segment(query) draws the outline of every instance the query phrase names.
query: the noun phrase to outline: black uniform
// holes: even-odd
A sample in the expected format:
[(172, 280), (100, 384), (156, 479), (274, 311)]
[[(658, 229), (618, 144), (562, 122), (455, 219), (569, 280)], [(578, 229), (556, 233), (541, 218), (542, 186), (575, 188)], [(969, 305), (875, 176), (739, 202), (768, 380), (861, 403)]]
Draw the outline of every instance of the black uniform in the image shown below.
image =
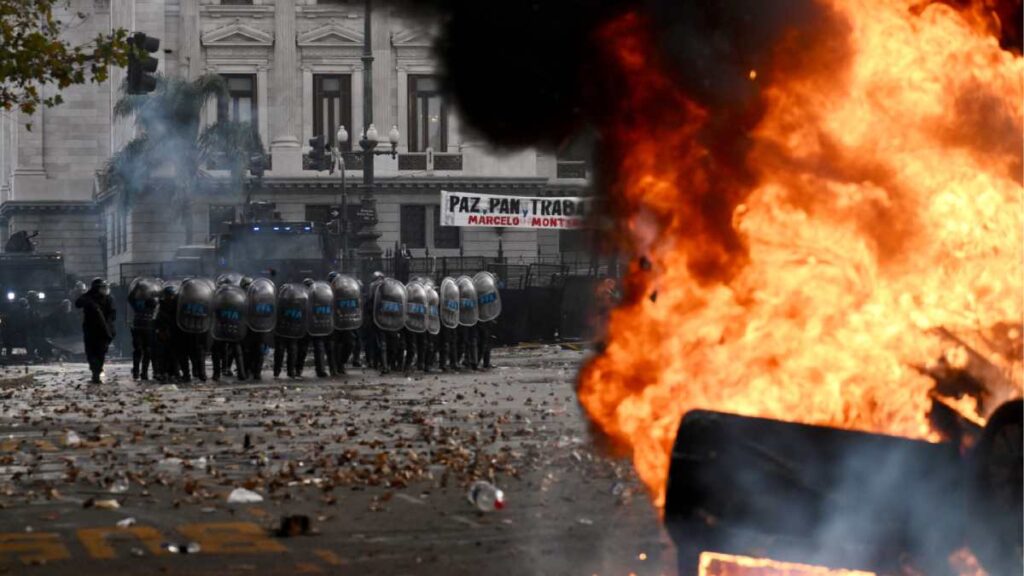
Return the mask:
[(457, 328), (451, 328), (442, 325), (439, 336), (439, 367), (442, 371), (453, 370), (458, 370), (458, 335)]
[(247, 375), (254, 380), (261, 380), (261, 376), (265, 357), (265, 342), (266, 334), (249, 330), (244, 337), (242, 344), (243, 362), (246, 368)]
[(247, 371), (242, 359), (243, 355), (243, 342), (214, 341), (211, 347), (213, 374), (213, 380), (218, 381), (222, 375), (231, 376), (232, 374), (230, 367), (233, 361), (236, 367), (238, 380), (243, 381), (247, 378)]
[(154, 322), (155, 342), (153, 358), (155, 376), (158, 381), (163, 381), (167, 379), (176, 379), (179, 375), (179, 356), (176, 336), (178, 331), (176, 315), (177, 303), (176, 296), (165, 295), (161, 300)]
[(154, 298), (150, 298), (141, 303), (140, 309), (135, 310), (131, 331), (133, 350), (133, 363), (132, 376), (136, 379), (148, 380), (148, 376), (150, 364), (154, 363), (154, 374), (157, 370), (153, 356), (153, 351), (155, 344), (155, 315), (158, 301)]
[(294, 378), (299, 376), (297, 365), (299, 340), (294, 338), (284, 337), (279, 335), (275, 335), (274, 346), (274, 354), (273, 373), (275, 377), (279, 377), (282, 369), (282, 365), (285, 364), (287, 376)]
[(94, 287), (77, 299), (75, 305), (83, 310), (83, 332), (86, 356), (92, 375), (92, 383), (99, 383), (109, 345), (115, 336), (115, 330), (114, 323), (116, 315), (111, 296), (100, 293), (99, 289)]
[(491, 368), (491, 351), (493, 335), (496, 325), (496, 320), (489, 321), (479, 321), (476, 326), (477, 350), (477, 361), (481, 364), (483, 368)]
[(335, 330), (333, 339), (334, 355), (334, 370), (335, 374), (346, 374), (345, 366), (349, 359), (353, 357), (353, 366), (358, 366), (358, 358), (359, 352), (357, 341), (359, 330)]
[(389, 371), (387, 356), (387, 346), (385, 333), (376, 324), (373, 320), (374, 312), (374, 299), (377, 286), (382, 283), (384, 279), (376, 279), (368, 285), (366, 295), (364, 299), (364, 319), (363, 327), (366, 331), (364, 341), (366, 348), (367, 363), (370, 367), (379, 369), (383, 372)]
[(477, 331), (476, 326), (466, 326), (460, 325), (458, 328), (458, 358), (464, 366), (468, 367), (475, 370), (478, 366), (477, 353)]

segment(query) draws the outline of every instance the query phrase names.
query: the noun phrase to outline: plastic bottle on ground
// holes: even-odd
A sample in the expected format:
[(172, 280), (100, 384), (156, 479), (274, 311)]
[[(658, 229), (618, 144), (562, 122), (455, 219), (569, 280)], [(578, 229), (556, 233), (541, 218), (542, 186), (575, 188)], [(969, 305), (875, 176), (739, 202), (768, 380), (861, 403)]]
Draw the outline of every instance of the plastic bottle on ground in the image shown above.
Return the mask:
[(505, 503), (503, 491), (487, 481), (478, 481), (472, 484), (467, 494), (467, 498), (472, 505), (482, 512), (490, 512), (504, 508)]

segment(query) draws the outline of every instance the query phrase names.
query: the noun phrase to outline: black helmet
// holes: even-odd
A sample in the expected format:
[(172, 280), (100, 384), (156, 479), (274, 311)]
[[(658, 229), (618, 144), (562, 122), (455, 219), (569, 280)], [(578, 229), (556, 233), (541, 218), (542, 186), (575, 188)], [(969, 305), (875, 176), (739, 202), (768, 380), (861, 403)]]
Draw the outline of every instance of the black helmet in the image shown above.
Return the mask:
[(163, 287), (162, 292), (163, 297), (173, 297), (177, 295), (178, 290), (178, 286), (174, 284), (168, 284)]
[(327, 276), (328, 281), (332, 281), (340, 274), (336, 271), (331, 271)]
[(106, 280), (100, 277), (95, 277), (91, 282), (91, 288), (96, 289), (105, 287), (109, 286)]
[(314, 284), (314, 280), (311, 278), (306, 277), (308, 278), (304, 278), (302, 282), (306, 287), (310, 287)]
[(241, 288), (246, 289), (252, 284), (253, 280), (253, 278), (246, 276), (241, 279), (241, 280), (239, 284)]

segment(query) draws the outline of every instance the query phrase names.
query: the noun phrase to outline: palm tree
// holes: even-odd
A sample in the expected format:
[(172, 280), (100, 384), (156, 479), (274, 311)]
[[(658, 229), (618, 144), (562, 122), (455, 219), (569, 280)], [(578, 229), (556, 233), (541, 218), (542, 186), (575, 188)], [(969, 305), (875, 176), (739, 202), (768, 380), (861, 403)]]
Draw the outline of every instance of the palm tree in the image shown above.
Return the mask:
[[(191, 81), (178, 78), (158, 77), (156, 90), (150, 94), (135, 95), (123, 93), (114, 107), (115, 119), (133, 116), (139, 134), (109, 159), (104, 172), (105, 191), (120, 194), (120, 200), (127, 206), (139, 192), (148, 188), (167, 191), (170, 205), (178, 207), (178, 217), (184, 220), (186, 244), (193, 240), (191, 211), (206, 165), (212, 160), (226, 161), (231, 171), (231, 183), (240, 187), (245, 164), (253, 153), (263, 154), (262, 143), (256, 130), (250, 124), (222, 120), (206, 128), (201, 128), (201, 111), (210, 98), (227, 96), (226, 87), (220, 75), (208, 74)], [(152, 176), (163, 167), (170, 167), (170, 178), (158, 179)]]

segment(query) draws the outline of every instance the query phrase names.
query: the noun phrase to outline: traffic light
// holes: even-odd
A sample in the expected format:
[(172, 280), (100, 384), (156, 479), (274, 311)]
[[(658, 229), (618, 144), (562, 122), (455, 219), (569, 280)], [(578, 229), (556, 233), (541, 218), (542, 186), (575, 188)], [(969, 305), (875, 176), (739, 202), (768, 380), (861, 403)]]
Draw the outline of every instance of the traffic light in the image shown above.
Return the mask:
[(309, 155), (310, 162), (312, 170), (321, 171), (327, 169), (329, 160), (326, 154), (326, 142), (324, 134), (319, 136), (309, 139), (309, 144), (311, 148)]
[(149, 55), (159, 50), (160, 42), (158, 38), (149, 37), (144, 33), (136, 32), (129, 39), (128, 66), (128, 74), (127, 78), (129, 94), (145, 94), (153, 91), (156, 86), (156, 78), (152, 75), (157, 69), (159, 60)]

